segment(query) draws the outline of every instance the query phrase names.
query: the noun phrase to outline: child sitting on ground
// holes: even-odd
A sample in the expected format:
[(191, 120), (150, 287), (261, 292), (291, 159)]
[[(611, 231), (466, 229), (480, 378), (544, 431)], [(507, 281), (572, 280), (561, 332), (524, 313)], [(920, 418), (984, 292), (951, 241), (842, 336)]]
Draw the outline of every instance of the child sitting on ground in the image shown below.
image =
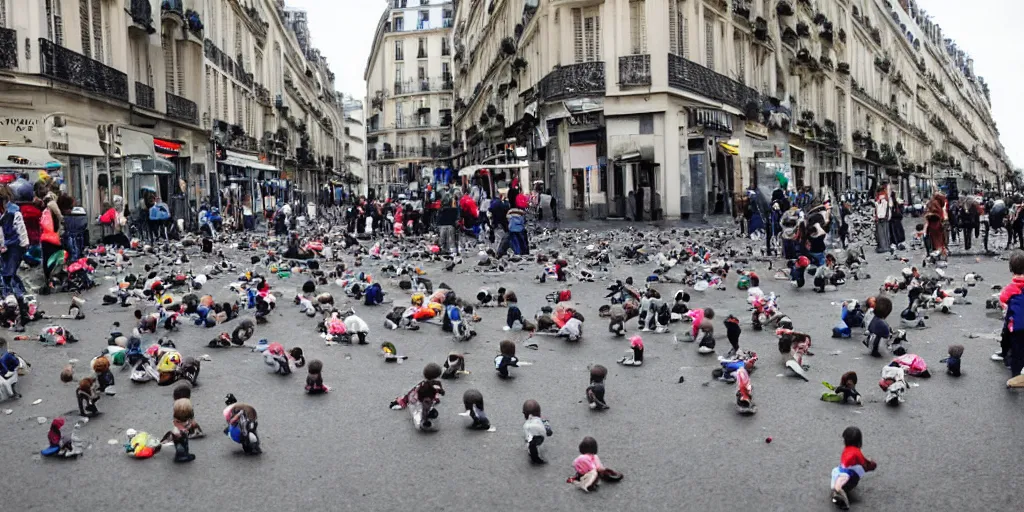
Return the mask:
[(328, 386), (324, 385), (322, 377), (322, 369), (323, 365), (320, 360), (312, 360), (309, 365), (305, 389), (307, 394), (324, 394), (330, 391)]
[(472, 421), (468, 428), (475, 430), (488, 430), (490, 427), (490, 423), (484, 411), (484, 403), (482, 393), (475, 389), (469, 389), (464, 394), (463, 399), (464, 405)]
[(594, 365), (590, 370), (590, 383), (586, 390), (586, 395), (590, 408), (596, 410), (604, 410), (608, 408), (604, 398), (605, 392), (604, 381), (607, 375), (607, 369), (601, 365)]
[(627, 366), (640, 366), (643, 364), (644, 352), (644, 345), (642, 339), (639, 335), (635, 335), (630, 338), (630, 344), (632, 356), (628, 355), (618, 360), (619, 364)]
[(892, 311), (892, 303), (890, 299), (886, 297), (876, 297), (874, 300), (873, 317), (868, 326), (863, 343), (866, 347), (870, 349), (872, 357), (881, 357), (879, 347), (882, 340), (886, 340), (890, 337), (892, 333), (886, 319)]
[(825, 401), (845, 404), (849, 401), (859, 404), (861, 403), (861, 397), (855, 388), (858, 380), (856, 372), (851, 371), (843, 374), (841, 378), (839, 386), (833, 386), (826, 382), (822, 383), (830, 390), (822, 394), (821, 400)]
[(596, 489), (599, 478), (606, 481), (617, 482), (622, 479), (622, 474), (614, 470), (604, 467), (597, 455), (598, 447), (596, 440), (588, 436), (583, 439), (579, 446), (580, 455), (574, 460), (573, 465), (575, 475), (567, 479), (567, 483), (574, 483), (582, 490), (586, 492)]
[(832, 502), (842, 510), (849, 510), (849, 498), (848, 493), (857, 486), (860, 480), (866, 472), (875, 470), (877, 465), (874, 461), (866, 458), (861, 451), (862, 443), (862, 433), (858, 427), (846, 427), (842, 435), (845, 447), (842, 453), (840, 465), (832, 470), (831, 480)]
[(546, 464), (546, 460), (540, 457), (539, 448), (543, 443), (545, 438), (551, 436), (553, 432), (547, 420), (541, 417), (541, 407), (537, 401), (531, 399), (524, 402), (522, 410), (525, 420), (523, 428), (531, 462), (534, 464)]

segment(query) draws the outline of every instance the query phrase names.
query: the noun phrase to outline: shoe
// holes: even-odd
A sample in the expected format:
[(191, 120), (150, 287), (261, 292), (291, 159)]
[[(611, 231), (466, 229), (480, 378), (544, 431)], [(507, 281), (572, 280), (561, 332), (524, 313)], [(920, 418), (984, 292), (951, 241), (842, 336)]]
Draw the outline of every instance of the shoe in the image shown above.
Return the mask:
[(1006, 384), (1008, 388), (1024, 388), (1024, 374), (1018, 375), (1008, 380)]
[(990, 358), (993, 361), (998, 361), (996, 362), (1004, 361), (1004, 356), (1001, 354), (997, 353), (992, 355)]
[(832, 501), (839, 509), (844, 510), (849, 510), (849, 502), (848, 498), (846, 494), (843, 490), (833, 490), (832, 497)]

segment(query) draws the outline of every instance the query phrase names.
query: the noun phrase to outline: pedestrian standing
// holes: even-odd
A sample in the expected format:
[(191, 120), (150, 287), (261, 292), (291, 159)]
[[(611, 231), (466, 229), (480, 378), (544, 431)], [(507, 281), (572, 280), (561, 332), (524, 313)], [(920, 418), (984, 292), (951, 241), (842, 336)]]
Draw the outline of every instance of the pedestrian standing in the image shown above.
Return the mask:
[(1, 280), (0, 291), (3, 296), (14, 295), (19, 298), (25, 293), (24, 286), (17, 274), (21, 262), (29, 245), (29, 239), (22, 213), (19, 208), (14, 202), (9, 187), (0, 185), (0, 208), (3, 212), (0, 222), (0, 273)]

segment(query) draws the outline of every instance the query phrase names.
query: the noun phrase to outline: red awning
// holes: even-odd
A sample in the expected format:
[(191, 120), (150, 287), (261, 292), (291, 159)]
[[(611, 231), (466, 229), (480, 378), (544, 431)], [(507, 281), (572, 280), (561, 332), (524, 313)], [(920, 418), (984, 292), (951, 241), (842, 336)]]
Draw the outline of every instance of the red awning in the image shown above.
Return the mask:
[(154, 138), (154, 144), (156, 152), (168, 158), (176, 157), (179, 155), (182, 145), (181, 143), (162, 139)]

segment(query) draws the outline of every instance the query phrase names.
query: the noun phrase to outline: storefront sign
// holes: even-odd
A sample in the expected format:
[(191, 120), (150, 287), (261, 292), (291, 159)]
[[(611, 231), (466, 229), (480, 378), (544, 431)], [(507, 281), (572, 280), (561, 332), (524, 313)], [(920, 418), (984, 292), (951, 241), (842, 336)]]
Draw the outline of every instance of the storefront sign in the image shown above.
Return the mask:
[(42, 118), (31, 117), (27, 116), (10, 116), (6, 117), (0, 117), (0, 143), (5, 143), (11, 145), (19, 145), (43, 147), (45, 135), (42, 132)]
[(55, 140), (49, 140), (47, 143), (47, 147), (50, 151), (64, 153), (69, 153), (69, 143)]
[(40, 119), (36, 118), (16, 117), (0, 117), (0, 128), (11, 131), (14, 133), (26, 133), (38, 130), (40, 123)]

